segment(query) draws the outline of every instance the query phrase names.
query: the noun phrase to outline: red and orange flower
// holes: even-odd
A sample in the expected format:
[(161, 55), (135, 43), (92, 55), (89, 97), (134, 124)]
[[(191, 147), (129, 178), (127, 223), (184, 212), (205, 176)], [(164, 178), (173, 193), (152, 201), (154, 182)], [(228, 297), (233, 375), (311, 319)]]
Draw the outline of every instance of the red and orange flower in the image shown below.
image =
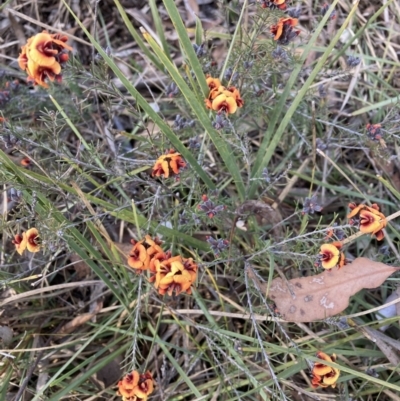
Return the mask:
[(278, 44), (286, 45), (297, 36), (299, 35), (300, 31), (293, 28), (298, 24), (298, 19), (289, 17), (285, 18), (280, 18), (276, 25), (271, 26), (270, 31), (274, 36), (274, 40), (276, 40)]
[(156, 237), (154, 240), (147, 234), (144, 239), (140, 241), (136, 241), (132, 240), (133, 248), (129, 253), (127, 262), (129, 266), (139, 273), (143, 271), (148, 270), (150, 274), (149, 278), (149, 282), (153, 282), (155, 287), (162, 296), (167, 293), (170, 295), (184, 293), (191, 294), (191, 287), (196, 280), (198, 267), (192, 258), (184, 258), (180, 256), (172, 256), (170, 251), (165, 252), (161, 247), (161, 242)]
[(211, 105), (211, 109), (218, 112), (219, 113), (233, 114), (235, 113), (238, 107), (235, 98), (231, 95), (226, 94), (227, 91), (223, 91), (223, 93), (219, 93), (213, 100)]
[(236, 103), (239, 108), (243, 107), (244, 103), (243, 99), (242, 99), (239, 91), (236, 87), (232, 86), (226, 89), (225, 93), (229, 92), (232, 93), (228, 96), (232, 96), (235, 99)]
[(48, 85), (45, 81), (46, 78), (53, 81), (61, 82), (61, 65), (70, 59), (67, 52), (73, 50), (70, 46), (66, 44), (67, 40), (67, 36), (60, 34), (50, 34), (46, 31), (29, 38), (26, 45), (22, 46), (18, 61), (20, 68), (28, 73), (28, 80), (33, 81), (34, 85), (39, 85), (48, 89)]
[(344, 266), (346, 262), (344, 253), (340, 250), (342, 246), (341, 242), (337, 241), (329, 244), (322, 244), (321, 246), (316, 265), (325, 269), (329, 270), (337, 266), (339, 269)]
[(117, 395), (122, 396), (122, 401), (146, 401), (148, 397), (154, 390), (154, 381), (151, 373), (148, 370), (145, 374), (140, 374), (136, 371), (132, 371), (132, 372), (126, 375), (122, 380), (118, 382), (118, 388)]
[(40, 251), (40, 247), (39, 234), (37, 229), (35, 228), (31, 228), (25, 233), (25, 237), (27, 242), (27, 247), (28, 251), (35, 253)]
[(209, 75), (207, 75), (206, 80), (207, 84), (209, 88), (210, 92), (216, 89), (219, 89), (220, 85), (221, 87), (222, 85), (219, 78), (213, 78)]
[(242, 107), (244, 104), (244, 102), (240, 95), (240, 93), (238, 89), (232, 86), (227, 88), (223, 86), (218, 78), (214, 78), (207, 76), (206, 80), (210, 90), (208, 96), (205, 100), (205, 104), (208, 109), (211, 109), (220, 113), (232, 114), (236, 112), (238, 108)]
[(183, 159), (181, 155), (173, 149), (170, 149), (167, 153), (159, 157), (153, 167), (152, 176), (159, 177), (163, 175), (166, 179), (167, 178), (172, 175), (178, 175), (183, 168), (186, 167), (186, 163)]
[[(316, 362), (312, 370), (312, 387), (316, 388), (320, 387), (325, 388), (330, 386), (334, 388), (339, 377), (340, 373), (339, 369), (328, 366), (321, 362)], [(336, 362), (336, 355), (334, 354), (330, 356), (320, 351), (318, 351), (316, 355), (319, 359), (330, 362)]]
[(38, 230), (36, 228), (32, 228), (22, 233), (22, 235), (17, 234), (12, 241), (16, 248), (16, 250), (21, 256), (25, 249), (31, 252), (35, 253), (40, 251), (40, 239)]
[(18, 234), (14, 236), (14, 240), (12, 240), (12, 242), (15, 246), (17, 252), (21, 255), (22, 255), (27, 246), (26, 234), (24, 233), (23, 232), (22, 236)]
[(362, 233), (367, 234), (375, 235), (378, 241), (382, 240), (384, 238), (384, 234), (383, 229), (387, 226), (387, 221), (385, 215), (379, 211), (380, 209), (377, 204), (372, 204), (371, 207), (367, 206), (363, 204), (358, 205), (354, 203), (350, 203), (349, 207), (351, 210), (347, 217), (353, 220), (357, 216), (359, 220), (359, 229)]
[(160, 248), (161, 242), (158, 238), (153, 239), (147, 234), (144, 239), (140, 241), (131, 240), (133, 247), (129, 254), (128, 259), (128, 265), (139, 272), (143, 270), (148, 270), (150, 267), (151, 261), (153, 257), (160, 253), (164, 253), (161, 247)]
[(174, 291), (176, 295), (186, 292), (187, 294), (191, 294), (191, 287), (196, 280), (198, 267), (196, 263), (194, 263), (192, 259), (186, 259), (179, 256), (175, 256), (163, 261), (155, 260), (155, 266), (156, 270), (155, 279), (155, 287), (161, 295), (168, 293), (171, 297)]

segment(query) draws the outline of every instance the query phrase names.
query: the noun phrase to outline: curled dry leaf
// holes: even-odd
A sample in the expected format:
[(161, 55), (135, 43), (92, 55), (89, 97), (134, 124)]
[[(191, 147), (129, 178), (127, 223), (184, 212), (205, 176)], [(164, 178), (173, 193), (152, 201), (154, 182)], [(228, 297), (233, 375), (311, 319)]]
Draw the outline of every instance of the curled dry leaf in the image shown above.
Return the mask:
[(247, 218), (251, 216), (255, 217), (257, 224), (260, 226), (273, 225), (272, 231), (276, 237), (282, 237), (284, 232), (282, 226), (277, 225), (282, 222), (283, 218), (278, 209), (275, 209), (270, 205), (261, 200), (247, 200), (237, 208), (237, 213), (240, 217), (240, 221), (244, 221)]
[(62, 326), (59, 330), (57, 334), (60, 335), (64, 335), (69, 334), (75, 331), (81, 326), (83, 325), (94, 317), (101, 310), (103, 305), (102, 302), (98, 302), (97, 305), (97, 309), (95, 310), (91, 313), (87, 313), (79, 315), (68, 322)]
[(279, 312), (286, 321), (293, 322), (310, 322), (334, 316), (342, 312), (349, 305), (349, 298), (360, 290), (379, 287), (390, 275), (399, 269), (379, 262), (375, 262), (366, 258), (357, 258), (350, 264), (343, 266), (340, 270), (336, 269), (325, 271), (317, 275), (292, 279), (287, 281), (277, 278), (272, 281), (268, 295), (275, 303)]

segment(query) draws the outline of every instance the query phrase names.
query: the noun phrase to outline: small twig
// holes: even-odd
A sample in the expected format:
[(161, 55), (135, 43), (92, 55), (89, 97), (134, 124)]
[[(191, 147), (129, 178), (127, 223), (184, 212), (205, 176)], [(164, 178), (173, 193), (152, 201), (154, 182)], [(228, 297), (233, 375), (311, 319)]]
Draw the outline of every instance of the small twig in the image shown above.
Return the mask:
[(311, 159), (311, 157), (307, 157), (303, 162), (299, 168), (297, 170), (295, 175), (290, 179), (288, 183), (279, 196), (277, 201), (276, 201), (270, 206), (275, 210), (278, 206), (286, 197), (295, 184), (299, 178), (299, 174), (303, 173), (302, 172), (307, 166)]

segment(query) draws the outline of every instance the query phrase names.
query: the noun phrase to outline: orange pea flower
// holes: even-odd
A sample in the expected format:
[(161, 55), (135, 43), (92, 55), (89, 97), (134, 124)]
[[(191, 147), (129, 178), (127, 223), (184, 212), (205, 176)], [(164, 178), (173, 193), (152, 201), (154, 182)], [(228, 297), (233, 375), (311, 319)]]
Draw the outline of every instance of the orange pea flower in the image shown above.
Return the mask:
[(230, 97), (231, 96), (235, 99), (236, 103), (239, 108), (243, 107), (244, 103), (243, 99), (241, 98), (239, 90), (233, 86), (228, 88), (224, 92), (226, 95), (228, 91), (230, 93), (231, 93)]
[[(316, 362), (312, 370), (312, 387), (316, 388), (319, 387), (325, 388), (330, 386), (334, 388), (338, 379), (340, 374), (340, 370), (326, 365), (324, 363)], [(330, 358), (330, 356), (320, 351), (318, 351), (316, 355), (319, 359), (330, 362), (336, 362), (336, 356), (334, 353)]]
[(152, 258), (159, 253), (164, 253), (160, 246), (161, 242), (158, 238), (152, 239), (149, 235), (145, 235), (145, 239), (137, 242), (132, 240), (133, 247), (129, 254), (127, 262), (129, 266), (135, 269), (139, 272), (146, 270), (150, 268), (150, 263)]
[[(355, 216), (363, 209), (367, 207), (367, 206), (363, 204), (357, 205), (358, 204), (351, 202), (353, 203), (349, 203), (349, 205), (348, 205), (351, 211), (347, 216), (349, 219)], [(372, 205), (373, 206), (377, 204)]]
[(323, 244), (321, 245), (317, 263), (317, 266), (321, 266), (325, 269), (329, 270), (337, 266), (339, 269), (344, 266), (345, 262), (345, 258), (344, 253), (340, 251), (342, 244), (339, 242), (334, 242), (330, 244)]
[(26, 233), (23, 233), (22, 236), (18, 234), (14, 236), (14, 240), (12, 240), (12, 242), (15, 246), (16, 247), (16, 251), (21, 255), (22, 255), (27, 246), (27, 244)]
[(378, 242), (384, 238), (384, 234), (383, 229), (387, 226), (387, 221), (385, 217), (382, 213), (377, 214), (368, 210), (362, 210), (360, 213), (360, 231), (364, 233), (369, 233), (376, 236)]
[(157, 270), (156, 265), (156, 261), (159, 262), (163, 262), (171, 258), (172, 257), (171, 252), (172, 251), (169, 251), (165, 252), (158, 252), (152, 256), (149, 265), (150, 276), (149, 279), (150, 282), (154, 282), (156, 279)]
[(235, 113), (238, 107), (236, 101), (234, 97), (225, 93), (222, 93), (215, 97), (215, 98), (212, 102), (211, 109), (220, 113), (224, 112), (227, 114), (231, 114)]
[(31, 165), (31, 159), (27, 158), (29, 157), (25, 157), (21, 159), (20, 164), (25, 167), (27, 167)]
[(217, 88), (214, 88), (210, 90), (209, 94), (207, 99), (205, 99), (205, 104), (207, 109), (212, 109), (212, 102), (217, 96), (221, 94), (221, 91), (225, 90), (225, 86), (224, 88), (222, 85)]
[(28, 251), (35, 253), (40, 251), (39, 234), (37, 229), (36, 228), (32, 228), (27, 231), (26, 230), (25, 236), (27, 243), (27, 247)]
[(276, 25), (271, 26), (270, 31), (274, 36), (274, 40), (278, 43), (282, 45), (286, 45), (301, 32), (298, 30), (294, 30), (293, 27), (297, 25), (298, 21), (296, 18), (287, 17), (289, 18), (280, 18)]
[(360, 223), (360, 227), (359, 228), (362, 233), (375, 235), (378, 241), (382, 240), (384, 238), (384, 234), (383, 229), (387, 226), (387, 221), (385, 215), (378, 210), (380, 210), (378, 205), (374, 204), (370, 207), (363, 204), (357, 205), (354, 203), (350, 203), (349, 207), (351, 210), (347, 217), (351, 219), (352, 218), (358, 215)]
[(235, 113), (238, 107), (242, 107), (244, 103), (237, 88), (233, 87), (234, 86), (227, 88), (222, 85), (219, 79), (208, 76), (206, 80), (210, 90), (208, 96), (205, 100), (205, 104), (207, 109), (211, 109), (220, 112), (218, 113), (224, 112), (227, 114), (231, 114)]
[(220, 79), (216, 78), (212, 78), (211, 76), (207, 75), (206, 80), (208, 86), (211, 92), (212, 91), (215, 89), (219, 89), (219, 88), (221, 85)]
[(53, 39), (50, 34), (46, 32), (43, 32), (38, 34), (33, 37), (31, 42), (28, 46), (28, 51), (29, 53), (28, 58), (38, 65), (45, 67), (50, 67), (55, 64), (56, 60), (55, 55), (58, 55), (58, 50), (52, 48)]
[(117, 395), (122, 396), (123, 401), (146, 401), (148, 397), (154, 390), (154, 383), (152, 375), (149, 371), (143, 374), (139, 374), (137, 371), (133, 371), (126, 375), (122, 380), (118, 382), (118, 388)]
[(368, 123), (366, 126), (367, 134), (370, 139), (376, 141), (381, 141), (382, 139), (383, 133), (381, 124), (372, 124)]
[(155, 280), (155, 288), (158, 289), (159, 294), (163, 295), (167, 293), (171, 296), (174, 291), (176, 295), (178, 295), (185, 292), (191, 295), (191, 287), (196, 279), (198, 266), (194, 263), (192, 259), (185, 259), (180, 256), (176, 256), (164, 261), (155, 260), (156, 273)]
[(177, 175), (180, 173), (180, 169), (186, 167), (186, 163), (181, 156), (179, 152), (178, 154), (174, 149), (170, 149), (166, 154), (159, 157), (156, 162), (153, 168), (152, 175), (153, 177), (156, 176), (158, 177), (162, 175), (167, 178), (171, 175)]
[(56, 62), (52, 66), (48, 67), (39, 65), (35, 63), (31, 60), (28, 60), (26, 71), (28, 75), (28, 81), (32, 81), (35, 85), (39, 85), (47, 89), (49, 86), (45, 81), (46, 77), (52, 82), (56, 81), (59, 82), (61, 81), (61, 65)]
[(39, 85), (47, 88), (48, 84), (43, 81), (47, 78), (52, 81), (56, 80), (57, 82), (61, 82), (61, 64), (67, 61), (69, 57), (67, 52), (73, 50), (70, 46), (66, 44), (67, 36), (60, 34), (50, 34), (46, 31), (29, 38), (26, 45), (22, 46), (18, 61), (20, 68), (28, 73), (28, 80), (33, 81), (35, 85)]

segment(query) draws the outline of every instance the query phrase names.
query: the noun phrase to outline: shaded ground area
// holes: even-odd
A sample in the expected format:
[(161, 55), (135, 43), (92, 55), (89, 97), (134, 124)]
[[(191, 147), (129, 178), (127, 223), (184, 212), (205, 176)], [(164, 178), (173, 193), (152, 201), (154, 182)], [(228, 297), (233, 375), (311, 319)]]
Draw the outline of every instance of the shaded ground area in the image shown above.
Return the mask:
[[(340, 0), (312, 47), (307, 47), (323, 16), (324, 2), (287, 2), (290, 13), (298, 18), (299, 35), (287, 45), (278, 46), (269, 29), (285, 13), (277, 8), (261, 8), (262, 2), (190, 0), (174, 1), (194, 47), (203, 72), (239, 89), (245, 105), (234, 115), (210, 114), (210, 122), (219, 134), (211, 140), (188, 100), (148, 43), (135, 40), (133, 31), (143, 40), (140, 27), (147, 31), (176, 67), (177, 72), (203, 103), (196, 77), (163, 1), (67, 1), (6, 1), (0, 7), (0, 133), (2, 201), (0, 272), (0, 400), (101, 400), (121, 399), (116, 394), (117, 383), (129, 370), (151, 371), (156, 383), (151, 400), (270, 400), (397, 400), (400, 387), (397, 367), (400, 362), (398, 308), (385, 332), (379, 329), (379, 317), (369, 310), (380, 306), (398, 287), (399, 274), (395, 272), (382, 286), (357, 293), (341, 316), (309, 323), (283, 321), (274, 303), (264, 295), (273, 278), (289, 279), (313, 276), (322, 268), (318, 256), (321, 244), (353, 235), (359, 223), (346, 220), (349, 202), (378, 203), (385, 217), (399, 210), (400, 184), (398, 153), (399, 113), (397, 103), (399, 87), (399, 4), (391, 0), (385, 5), (362, 1), (333, 50), (328, 47), (352, 10), (352, 2)], [(161, 237), (163, 249), (193, 260), (200, 266), (192, 295), (161, 296), (152, 283), (151, 273), (135, 271), (126, 264), (132, 239), (141, 240), (146, 234)], [(65, 33), (74, 51), (62, 73), (62, 81), (46, 90), (28, 83), (16, 59), (29, 38), (43, 30)], [(151, 176), (154, 161), (175, 145), (145, 109), (123, 78), (135, 88), (190, 153), (216, 188), (211, 190), (189, 162), (176, 181)], [(389, 265), (399, 265), (398, 226), (395, 219), (388, 224), (383, 242), (366, 234), (341, 249), (349, 262), (360, 256)], [(337, 355), (337, 361), (343, 368), (335, 388), (313, 390), (311, 374), (318, 350)], [(12, 238), (34, 226), (40, 231), (41, 252), (17, 254)], [(218, 138), (228, 146), (243, 183), (244, 197), (220, 149)], [(124, 75), (118, 78), (106, 58), (95, 49), (77, 20), (89, 31)], [(281, 135), (279, 126), (301, 94), (301, 99)], [(267, 157), (269, 161), (255, 178), (254, 167)], [(306, 55), (292, 87), (286, 86)], [(323, 68), (314, 75), (315, 67), (324, 58)]]

